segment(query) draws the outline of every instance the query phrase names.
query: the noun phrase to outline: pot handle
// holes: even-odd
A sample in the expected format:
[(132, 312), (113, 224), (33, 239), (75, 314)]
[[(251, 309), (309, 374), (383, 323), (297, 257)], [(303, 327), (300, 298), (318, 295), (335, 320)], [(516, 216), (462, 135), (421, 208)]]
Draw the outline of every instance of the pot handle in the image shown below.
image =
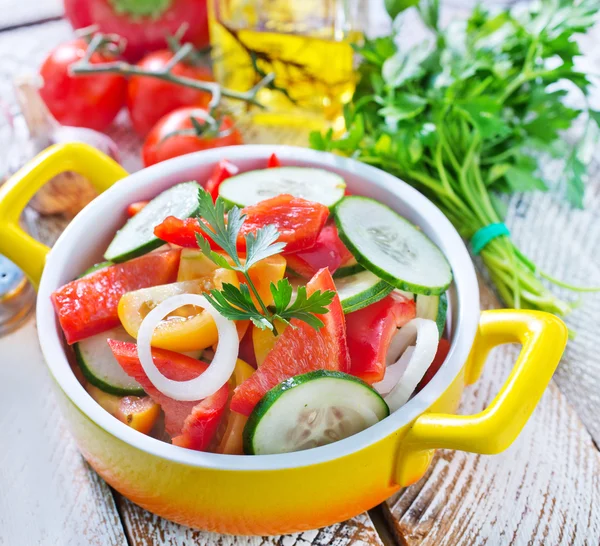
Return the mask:
[(75, 171), (88, 179), (100, 194), (117, 181), (129, 175), (119, 164), (105, 154), (90, 146), (82, 143), (67, 143), (53, 145), (36, 156), (12, 176), (0, 189), (0, 253), (19, 266), (37, 290), (49, 248), (26, 233), (19, 225), (19, 216), (35, 193), (46, 183), (59, 174), (66, 171)]
[(461, 415), (425, 413), (416, 420), (407, 437), (407, 441), (419, 449), (436, 449), (440, 448), (465, 451), (483, 454), (496, 454), (510, 446), (527, 422), (550, 381), (563, 353), (567, 340), (567, 327), (556, 315), (544, 312), (506, 309), (483, 312), (466, 371), (466, 384), (474, 383), (481, 373), (489, 352), (493, 347), (506, 343), (522, 343), (522, 349), (508, 378), (496, 396), (485, 410), (475, 415)]

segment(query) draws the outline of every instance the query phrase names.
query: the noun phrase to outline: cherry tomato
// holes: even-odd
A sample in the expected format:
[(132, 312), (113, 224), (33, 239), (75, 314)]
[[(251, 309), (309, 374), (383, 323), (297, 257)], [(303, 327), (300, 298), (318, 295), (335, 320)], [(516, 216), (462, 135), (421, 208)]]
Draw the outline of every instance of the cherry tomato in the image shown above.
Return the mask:
[[(127, 93), (127, 106), (134, 129), (142, 137), (146, 136), (151, 129), (163, 116), (180, 107), (187, 106), (207, 107), (211, 97), (210, 93), (197, 90), (156, 78), (140, 76), (134, 76), (129, 81)], [(195, 66), (182, 62), (177, 62), (171, 70), (174, 75), (202, 81), (213, 81), (212, 73), (208, 67)], [(160, 50), (144, 56), (137, 66), (143, 69), (155, 71), (164, 69), (174, 55), (170, 50)]]
[[(77, 39), (59, 45), (50, 53), (42, 65), (40, 71), (44, 84), (39, 93), (54, 116), (62, 125), (85, 127), (101, 131), (108, 127), (125, 103), (127, 83), (124, 77), (114, 74), (95, 74), (83, 76), (71, 76), (68, 71), (70, 65), (78, 61), (85, 55), (87, 44), (83, 39)], [(114, 59), (95, 52), (89, 61), (93, 64), (109, 62)]]
[(144, 165), (148, 166), (175, 157), (202, 150), (240, 144), (242, 140), (240, 133), (234, 127), (234, 123), (228, 116), (224, 116), (221, 122), (220, 131), (228, 133), (224, 136), (210, 137), (191, 135), (179, 135), (173, 133), (184, 130), (193, 130), (193, 125), (190, 118), (194, 116), (202, 125), (206, 111), (200, 108), (188, 107), (181, 107), (162, 117), (149, 133), (144, 143), (142, 154)]
[(93, 25), (98, 25), (98, 30), (103, 33), (115, 33), (127, 40), (127, 45), (124, 53), (127, 60), (135, 62), (148, 52), (165, 47), (165, 37), (176, 33), (185, 22), (187, 26), (181, 42), (190, 42), (199, 47), (207, 46), (209, 42), (206, 0), (138, 1), (134, 2), (122, 0), (64, 0), (65, 15), (75, 29)]

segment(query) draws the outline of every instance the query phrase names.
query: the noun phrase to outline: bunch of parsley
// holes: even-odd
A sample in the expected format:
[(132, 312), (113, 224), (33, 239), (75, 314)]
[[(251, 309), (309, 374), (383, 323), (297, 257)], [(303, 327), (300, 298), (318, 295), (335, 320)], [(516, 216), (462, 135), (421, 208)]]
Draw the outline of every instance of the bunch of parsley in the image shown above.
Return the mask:
[[(572, 147), (564, 142), (563, 133), (581, 116), (587, 125), (585, 133), (591, 135), (600, 114), (587, 108), (588, 76), (575, 68), (574, 58), (581, 53), (574, 37), (593, 26), (600, 4), (597, 0), (548, 0), (509, 10), (491, 12), (478, 5), (467, 21), (455, 21), (443, 30), (439, 26), (439, 0), (421, 0), (417, 10), (432, 36), (407, 50), (398, 45), (400, 34), (369, 40), (357, 50), (361, 57), (360, 78), (353, 100), (345, 112), (347, 133), (335, 140), (331, 132), (311, 134), (311, 145), (316, 149), (337, 151), (387, 171), (407, 181), (432, 198), (468, 241), (481, 227), (502, 221), (504, 213), (497, 193), (548, 189), (539, 174), (541, 157), (558, 157), (564, 161), (563, 190), (572, 206), (583, 207), (585, 165), (580, 158), (581, 142)], [(540, 276), (560, 285), (576, 289), (543, 273), (514, 246), (507, 235), (491, 241), (480, 254), (501, 297), (509, 306), (539, 309), (565, 315), (572, 306), (558, 298), (540, 281)], [(585, 108), (574, 108), (564, 104), (565, 90), (551, 85), (566, 81), (583, 95)], [(385, 0), (392, 17), (411, 2), (404, 0)]]

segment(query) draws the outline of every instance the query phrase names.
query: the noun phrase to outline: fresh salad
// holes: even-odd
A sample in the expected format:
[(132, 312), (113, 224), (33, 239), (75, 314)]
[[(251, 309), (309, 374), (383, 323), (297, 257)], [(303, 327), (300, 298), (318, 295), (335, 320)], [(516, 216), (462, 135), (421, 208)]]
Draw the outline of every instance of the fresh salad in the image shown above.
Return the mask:
[(446, 291), (452, 280), (451, 268), (441, 251), (416, 227), (381, 202), (348, 193), (344, 179), (335, 172), (314, 168), (281, 165), (274, 155), (264, 169), (242, 172), (228, 160), (218, 163), (208, 181), (178, 183), (150, 201), (133, 203), (127, 209), (130, 217), (105, 250), (104, 260), (54, 292), (51, 298), (67, 343), (73, 347), (73, 370), (92, 397), (108, 412), (135, 430), (188, 449), (240, 455), (285, 453), (317, 447), (351, 436), (389, 416), (423, 388), (442, 365), (450, 346), (445, 338), (447, 307)]

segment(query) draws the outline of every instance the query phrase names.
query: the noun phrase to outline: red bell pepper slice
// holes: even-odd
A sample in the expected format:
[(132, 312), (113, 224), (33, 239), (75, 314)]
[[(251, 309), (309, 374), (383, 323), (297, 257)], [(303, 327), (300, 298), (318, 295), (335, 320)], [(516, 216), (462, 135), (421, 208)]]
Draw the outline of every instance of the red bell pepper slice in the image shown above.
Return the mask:
[(207, 181), (205, 185), (205, 189), (212, 197), (215, 202), (219, 194), (219, 185), (226, 179), (237, 174), (239, 170), (238, 167), (226, 160), (221, 160), (214, 168), (210, 178)]
[(127, 213), (128, 217), (132, 217), (134, 216), (142, 210), (149, 202), (150, 201), (136, 201), (138, 202), (131, 203), (127, 208)]
[[(217, 430), (225, 411), (229, 395), (229, 388), (227, 382), (214, 394), (202, 400), (196, 401), (177, 401), (165, 395), (155, 388), (148, 378), (138, 358), (136, 344), (113, 340), (107, 341), (116, 359), (126, 373), (137, 381), (154, 401), (160, 405), (165, 415), (165, 429), (172, 438), (173, 444), (191, 449), (202, 451), (207, 449)], [(176, 352), (154, 348), (152, 352), (153, 360), (159, 371), (169, 379), (176, 381), (186, 381), (196, 378), (208, 368), (208, 364), (201, 361)]]
[[(329, 307), (329, 313), (319, 316), (324, 323), (324, 327), (317, 331), (304, 322), (297, 319), (291, 321), (292, 326), (285, 329), (279, 336), (274, 346), (263, 363), (252, 376), (235, 389), (230, 409), (248, 416), (266, 392), (288, 378), (319, 369), (348, 372), (350, 363), (346, 339), (346, 330), (344, 316), (337, 294)], [(323, 268), (307, 285), (307, 291), (309, 295), (317, 290), (335, 290), (335, 286), (329, 272)]]
[(284, 252), (287, 261), (287, 265), (295, 272), (305, 278), (311, 279), (318, 270), (327, 267), (332, 274), (341, 266), (350, 260), (353, 256), (340, 239), (335, 224), (328, 224), (322, 229), (317, 238), (315, 245), (309, 249), (293, 253), (288, 253), (287, 246)]
[(416, 309), (415, 302), (397, 293), (392, 293), (381, 300), (364, 308), (346, 315), (347, 341), (351, 359), (350, 373), (362, 379), (367, 383), (372, 384), (382, 380), (385, 373), (387, 352), (392, 338), (397, 328), (404, 325), (416, 316)]
[(279, 159), (275, 153), (273, 153), (269, 158), (267, 164), (267, 168), (276, 168), (281, 166)]
[(258, 365), (256, 359), (254, 348), (253, 337), (252, 335), (253, 329), (251, 324), (246, 330), (240, 341), (238, 356), (239, 358), (247, 363), (254, 368), (257, 368)]
[(119, 300), (127, 292), (147, 287), (176, 282), (180, 250), (171, 250), (167, 251), (151, 253), (120, 264), (110, 266), (75, 280), (59, 288), (50, 296), (68, 344), (72, 344), (85, 338), (118, 326), (120, 323), (117, 311)]
[[(269, 224), (273, 224), (280, 233), (279, 241), (286, 242), (286, 251), (297, 251), (312, 247), (316, 242), (318, 235), (322, 229), (329, 213), (328, 208), (323, 205), (289, 195), (283, 194), (244, 208), (242, 211), (246, 216), (237, 244), (239, 250), (245, 250), (245, 240), (243, 236)], [(188, 248), (197, 248), (196, 234), (203, 235), (197, 219), (193, 218), (181, 220), (171, 216), (154, 228), (155, 235), (164, 241)]]
[(439, 342), (436, 354), (431, 364), (423, 377), (417, 387), (416, 392), (419, 392), (428, 384), (438, 371), (441, 366), (444, 362), (450, 350), (450, 342), (443, 337)]

